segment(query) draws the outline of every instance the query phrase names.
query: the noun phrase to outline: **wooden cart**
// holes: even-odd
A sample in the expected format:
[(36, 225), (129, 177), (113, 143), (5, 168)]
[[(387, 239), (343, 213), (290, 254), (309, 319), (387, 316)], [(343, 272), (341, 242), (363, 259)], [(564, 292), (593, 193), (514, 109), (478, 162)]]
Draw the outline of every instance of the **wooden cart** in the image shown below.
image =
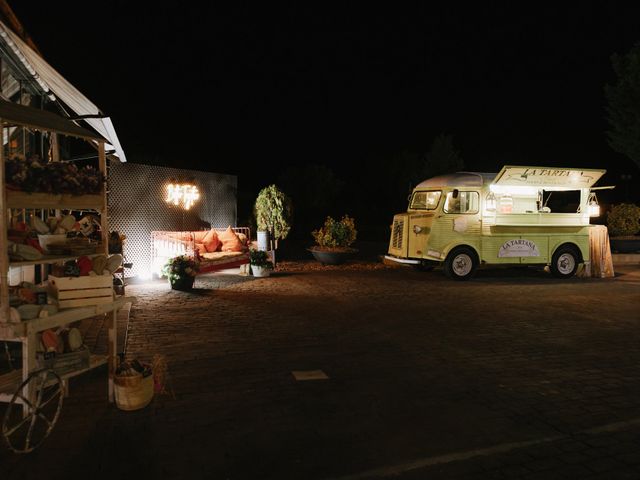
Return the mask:
[[(64, 262), (76, 258), (73, 256), (46, 256), (38, 260), (14, 262), (9, 260), (7, 230), (15, 217), (26, 219), (35, 214), (45, 221), (49, 212), (57, 210), (86, 211), (94, 212), (100, 216), (102, 239), (100, 250), (108, 254), (108, 226), (106, 184), (99, 195), (83, 195), (28, 193), (7, 188), (5, 176), (5, 159), (15, 129), (21, 130), (23, 140), (29, 135), (42, 146), (47, 140), (51, 156), (50, 161), (60, 161), (58, 152), (59, 136), (83, 139), (97, 146), (99, 169), (106, 178), (107, 171), (104, 139), (53, 113), (18, 105), (0, 100), (0, 130), (9, 142), (0, 149), (0, 342), (18, 342), (21, 346), (22, 368), (4, 373), (0, 371), (0, 402), (9, 403), (2, 424), (2, 436), (12, 450), (21, 453), (30, 452), (43, 442), (54, 427), (61, 409), (64, 396), (68, 393), (68, 379), (108, 363), (108, 394), (110, 403), (114, 398), (113, 382), (116, 365), (116, 318), (118, 310), (136, 299), (115, 296), (98, 304), (62, 309), (50, 316), (28, 320), (12, 318), (9, 299), (9, 269), (41, 264), (42, 277), (46, 277), (46, 265)], [(59, 375), (51, 369), (39, 368), (36, 353), (39, 345), (38, 333), (99, 315), (108, 315), (108, 355), (90, 355), (88, 363), (81, 368)]]

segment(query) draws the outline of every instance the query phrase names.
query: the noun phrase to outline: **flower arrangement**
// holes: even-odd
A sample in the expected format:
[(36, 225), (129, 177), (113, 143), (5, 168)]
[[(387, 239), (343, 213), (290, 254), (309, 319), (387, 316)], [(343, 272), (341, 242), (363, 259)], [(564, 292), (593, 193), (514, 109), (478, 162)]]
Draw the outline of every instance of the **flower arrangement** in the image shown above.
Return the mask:
[(163, 276), (167, 277), (170, 283), (173, 283), (177, 281), (194, 278), (199, 270), (199, 263), (194, 259), (190, 257), (182, 255), (169, 259), (167, 263), (163, 266), (162, 271)]
[(268, 255), (266, 251), (256, 250), (250, 250), (250, 265), (272, 270), (273, 266), (272, 262), (269, 259)]
[(328, 216), (322, 228), (311, 232), (319, 248), (325, 250), (350, 250), (350, 247), (356, 239), (357, 234), (354, 219), (345, 214), (339, 222)]
[(43, 162), (37, 155), (27, 159), (19, 156), (13, 156), (5, 161), (5, 169), (6, 183), (13, 188), (27, 192), (38, 192), (54, 194), (70, 194), (74, 195), (91, 194), (101, 193), (105, 179), (101, 172), (91, 166), (79, 167), (71, 162)]

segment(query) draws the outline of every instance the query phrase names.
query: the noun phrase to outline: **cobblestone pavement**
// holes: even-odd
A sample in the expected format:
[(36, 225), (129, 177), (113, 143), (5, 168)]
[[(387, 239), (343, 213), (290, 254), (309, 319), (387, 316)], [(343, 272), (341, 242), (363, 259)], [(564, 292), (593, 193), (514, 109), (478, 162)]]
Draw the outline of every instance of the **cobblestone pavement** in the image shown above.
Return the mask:
[[(556, 280), (543, 272), (528, 270), (484, 270), (472, 282), (451, 282), (438, 271), (425, 273), (403, 268), (332, 268), (312, 270), (293, 266), (265, 279), (219, 274), (199, 277), (194, 293), (172, 292), (163, 282), (132, 286), (127, 293), (138, 296), (130, 322), (128, 355), (148, 360), (158, 352), (168, 357), (174, 395), (157, 396), (151, 406), (136, 412), (122, 412), (107, 403), (104, 369), (74, 379), (60, 419), (48, 442), (31, 455), (17, 456), (0, 447), (0, 479), (71, 478), (351, 479), (388, 477), (405, 479), (494, 478), (640, 478), (640, 276), (634, 267), (619, 268), (617, 278)], [(291, 371), (320, 369), (328, 375), (328, 380), (296, 381)]]

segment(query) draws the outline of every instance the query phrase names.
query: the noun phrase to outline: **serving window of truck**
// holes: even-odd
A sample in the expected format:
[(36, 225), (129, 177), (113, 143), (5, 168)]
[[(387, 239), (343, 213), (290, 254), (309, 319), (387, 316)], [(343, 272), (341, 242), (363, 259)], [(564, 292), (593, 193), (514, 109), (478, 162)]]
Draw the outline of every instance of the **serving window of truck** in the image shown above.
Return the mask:
[(590, 216), (599, 214), (594, 185), (606, 170), (544, 167), (506, 166), (497, 174), (463, 172), (431, 178), (417, 185), (411, 195), (407, 212), (394, 215), (387, 259), (397, 262), (415, 264), (427, 269), (441, 263), (447, 275), (460, 281), (471, 277), (479, 264), (515, 264), (548, 265), (555, 276), (565, 278), (574, 276), (580, 263), (589, 263), (589, 240)]

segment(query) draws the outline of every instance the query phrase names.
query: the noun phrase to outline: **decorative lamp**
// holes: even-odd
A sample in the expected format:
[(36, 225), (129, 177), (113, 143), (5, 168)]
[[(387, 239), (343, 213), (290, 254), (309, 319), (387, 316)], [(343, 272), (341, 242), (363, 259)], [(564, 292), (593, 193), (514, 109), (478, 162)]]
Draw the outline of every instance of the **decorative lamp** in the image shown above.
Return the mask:
[(596, 217), (600, 216), (600, 207), (597, 200), (596, 193), (594, 192), (590, 192), (588, 200), (588, 213), (590, 217)]
[(495, 212), (496, 208), (496, 198), (493, 192), (489, 192), (485, 200), (485, 209), (488, 211)]

